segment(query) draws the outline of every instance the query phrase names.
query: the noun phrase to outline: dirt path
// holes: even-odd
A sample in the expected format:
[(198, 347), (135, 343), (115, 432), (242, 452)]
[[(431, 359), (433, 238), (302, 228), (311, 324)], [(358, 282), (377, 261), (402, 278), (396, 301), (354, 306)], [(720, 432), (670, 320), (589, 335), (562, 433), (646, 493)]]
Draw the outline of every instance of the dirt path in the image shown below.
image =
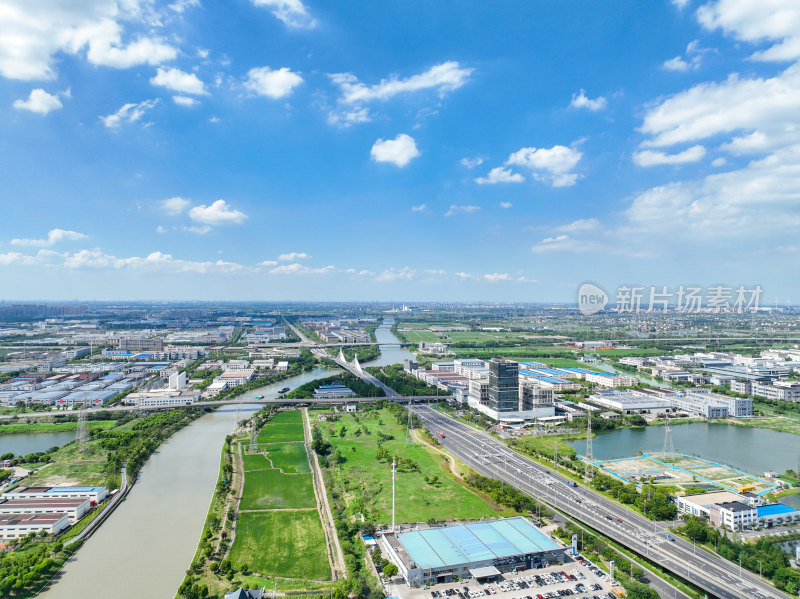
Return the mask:
[[(223, 531), (231, 506), (234, 510), (238, 514), (243, 489), (244, 479), (244, 463), (242, 455), (242, 442), (236, 442), (236, 451), (232, 451), (233, 481), (232, 487), (235, 492), (233, 496), (228, 498), (224, 510), (222, 527)], [(231, 530), (229, 544), (223, 557), (227, 557), (234, 542), (236, 531), (236, 521), (231, 522)]]
[(315, 494), (326, 539), (326, 542), (334, 580), (348, 577), (343, 556), (327, 496), (327, 492), (321, 469), (318, 462), (318, 457), (311, 447), (311, 428), (307, 408), (302, 408), (304, 426), (305, 446), (312, 470)]
[(420, 433), (418, 429), (413, 429), (412, 432), (414, 439), (430, 448), (444, 456), (448, 460), (452, 474), (459, 479), (463, 479), (463, 477), (456, 469), (455, 459), (449, 454), (432, 444)]

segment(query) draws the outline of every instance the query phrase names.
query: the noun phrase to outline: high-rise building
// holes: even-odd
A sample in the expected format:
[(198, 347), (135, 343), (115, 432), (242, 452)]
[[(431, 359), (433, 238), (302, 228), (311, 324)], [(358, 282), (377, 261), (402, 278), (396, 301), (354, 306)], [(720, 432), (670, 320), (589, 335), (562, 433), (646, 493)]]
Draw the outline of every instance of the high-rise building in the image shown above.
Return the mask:
[(494, 358), (489, 361), (489, 397), (488, 408), (498, 413), (519, 411), (519, 389), (518, 378), (519, 364), (515, 361)]

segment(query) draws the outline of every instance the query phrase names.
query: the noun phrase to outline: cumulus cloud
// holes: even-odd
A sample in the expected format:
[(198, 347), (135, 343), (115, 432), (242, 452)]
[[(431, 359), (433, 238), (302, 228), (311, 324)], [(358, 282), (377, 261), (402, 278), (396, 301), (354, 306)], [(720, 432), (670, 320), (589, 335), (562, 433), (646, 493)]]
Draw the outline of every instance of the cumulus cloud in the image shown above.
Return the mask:
[(204, 83), (193, 73), (188, 73), (176, 68), (163, 68), (159, 67), (155, 76), (150, 79), (150, 83), (154, 85), (164, 87), (168, 89), (182, 94), (207, 95)]
[(65, 241), (75, 241), (88, 239), (87, 235), (74, 231), (57, 228), (49, 231), (46, 239), (12, 239), (10, 242), (11, 245), (32, 247), (50, 247), (58, 243)]
[(285, 253), (278, 256), (277, 260), (285, 262), (293, 262), (312, 259), (312, 256), (310, 254), (303, 252), (292, 252), (288, 253)]
[(163, 200), (160, 204), (161, 210), (170, 215), (174, 216), (180, 214), (189, 207), (191, 203), (190, 200), (176, 196)]
[(766, 4), (759, 0), (715, 0), (699, 7), (696, 14), (700, 24), (710, 31), (719, 29), (739, 40), (751, 43), (773, 42), (772, 46), (765, 50), (756, 52), (752, 56), (753, 60), (770, 61), (788, 61), (800, 58), (800, 4), (795, 0), (771, 0)]
[(32, 90), (26, 100), (22, 100), (18, 99), (13, 102), (13, 107), (20, 110), (25, 110), (45, 115), (54, 110), (60, 109), (63, 105), (57, 95), (52, 95), (40, 88), (37, 88)]
[(375, 280), (381, 282), (391, 282), (401, 280), (411, 280), (415, 278), (417, 274), (415, 270), (407, 266), (398, 269), (393, 267), (385, 270), (375, 277)]
[(189, 216), (192, 220), (209, 225), (220, 225), (241, 224), (247, 219), (247, 215), (240, 211), (229, 206), (225, 200), (220, 199), (209, 205), (199, 205), (194, 207), (189, 210)]
[(301, 0), (251, 0), (255, 6), (266, 7), (276, 17), (290, 28), (311, 28), (316, 27), (317, 23)]
[(513, 205), (512, 203), (507, 201), (504, 201), (499, 204), (501, 208), (508, 209), (512, 207)]
[(373, 145), (371, 149), (370, 155), (373, 160), (377, 162), (388, 162), (394, 164), (399, 167), (404, 167), (413, 159), (421, 155), (413, 138), (406, 134), (399, 134), (393, 139), (378, 139)]
[(145, 0), (88, 0), (66, 3), (61, 0), (4, 0), (0, 29), (0, 74), (7, 78), (23, 80), (55, 79), (55, 56), (60, 53), (85, 56), (91, 64), (123, 69), (144, 64), (156, 65), (176, 58), (177, 49), (156, 35), (139, 35), (127, 43), (121, 42), (127, 25), (137, 26), (158, 20), (152, 16), (153, 7)]
[(448, 210), (444, 215), (446, 217), (454, 216), (458, 213), (472, 213), (480, 210), (480, 206), (470, 205), (459, 205), (451, 204)]
[(469, 169), (472, 169), (477, 167), (484, 163), (484, 159), (481, 157), (470, 158), (464, 157), (459, 162), (460, 165), (465, 167)]
[(441, 97), (465, 85), (474, 69), (462, 67), (455, 61), (449, 61), (434, 66), (424, 72), (405, 78), (400, 78), (395, 75), (382, 79), (379, 83), (370, 85), (363, 83), (352, 73), (336, 73), (329, 76), (334, 85), (338, 87), (340, 95), (337, 101), (337, 107), (329, 112), (328, 119), (330, 125), (344, 126), (371, 121), (371, 116), (365, 105), (377, 101), (386, 101), (398, 95), (414, 93), (427, 90), (436, 90)]
[(248, 72), (247, 78), (244, 84), (247, 89), (259, 95), (275, 99), (283, 98), (291, 94), (295, 87), (299, 86), (303, 81), (302, 77), (288, 68), (284, 67), (277, 70), (273, 70), (266, 66), (250, 69)]
[(708, 50), (700, 48), (698, 40), (694, 40), (687, 45), (685, 54), (685, 58), (681, 56), (677, 56), (662, 63), (662, 67), (667, 70), (673, 71), (684, 72), (691, 70), (696, 70), (700, 67), (703, 57)]
[(568, 224), (557, 227), (556, 229), (563, 232), (586, 231), (594, 230), (600, 228), (601, 224), (600, 221), (595, 218), (591, 218), (587, 219), (579, 219)]
[(586, 109), (594, 112), (602, 110), (607, 107), (607, 101), (603, 96), (599, 96), (595, 99), (591, 99), (586, 96), (584, 88), (579, 91), (578, 93), (573, 93), (571, 102), (570, 103), (570, 107), (580, 109)]
[(423, 203), (424, 204), (415, 205), (410, 208), (414, 212), (421, 212), (426, 210), (427, 206), (427, 205)]
[(462, 68), (457, 61), (448, 61), (437, 65), (422, 73), (403, 79), (393, 75), (373, 85), (367, 85), (361, 82), (351, 73), (342, 73), (330, 75), (331, 79), (340, 89), (342, 102), (350, 104), (368, 102), (378, 100), (387, 100), (399, 94), (410, 93), (430, 89), (436, 89), (440, 95), (444, 95), (461, 87), (467, 82), (474, 69), (470, 68)]
[(489, 173), (487, 177), (479, 177), (474, 180), (480, 185), (504, 183), (520, 183), (525, 181), (524, 177), (518, 173), (512, 173), (511, 168), (495, 167)]
[(633, 154), (633, 160), (636, 165), (643, 167), (648, 167), (660, 165), (677, 165), (698, 162), (706, 155), (706, 150), (704, 146), (700, 145), (695, 145), (681, 152), (674, 154), (667, 154), (662, 152), (649, 150), (640, 151)]
[(536, 179), (547, 183), (555, 187), (570, 186), (575, 184), (579, 175), (571, 172), (581, 159), (582, 153), (574, 148), (558, 145), (548, 148), (525, 147), (511, 154), (505, 164), (525, 167), (531, 170), (532, 176)]
[(99, 270), (116, 269), (126, 269), (138, 271), (169, 272), (202, 274), (217, 273), (234, 273), (244, 271), (245, 267), (240, 264), (219, 260), (215, 262), (192, 261), (174, 258), (171, 254), (155, 251), (144, 257), (131, 257), (121, 258), (105, 253), (99, 249), (88, 250), (84, 249), (73, 254), (65, 254), (63, 266), (72, 269), (95, 269)]
[(172, 98), (174, 103), (180, 106), (191, 107), (199, 103), (197, 99), (187, 96), (177, 95)]
[(145, 113), (157, 105), (158, 99), (144, 101), (139, 103), (129, 103), (124, 105), (114, 113), (100, 118), (103, 123), (107, 128), (116, 129), (122, 124), (126, 122), (130, 123), (138, 121)]
[(335, 272), (337, 269), (333, 265), (317, 268), (310, 267), (299, 263), (293, 263), (276, 266), (269, 271), (270, 274), (281, 275), (310, 275), (327, 274)]
[(156, 227), (156, 232), (159, 234), (166, 234), (168, 231), (169, 230), (165, 227), (161, 225), (160, 225)]

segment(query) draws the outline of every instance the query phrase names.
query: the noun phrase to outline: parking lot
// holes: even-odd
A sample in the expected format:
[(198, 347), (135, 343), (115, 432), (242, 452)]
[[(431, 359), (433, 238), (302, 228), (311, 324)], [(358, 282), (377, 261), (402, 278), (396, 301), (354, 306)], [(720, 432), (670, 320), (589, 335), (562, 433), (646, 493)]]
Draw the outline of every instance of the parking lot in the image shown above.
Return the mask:
[(438, 584), (424, 589), (413, 589), (408, 587), (405, 582), (398, 578), (386, 587), (387, 595), (400, 597), (404, 599), (476, 599), (482, 597), (490, 597), (494, 599), (554, 599), (560, 597), (573, 597), (577, 599), (596, 599), (617, 598), (611, 592), (611, 585), (607, 574), (580, 556), (576, 556), (560, 566), (556, 565), (538, 569), (504, 574), (490, 581), (480, 582), (474, 579), (464, 579), (457, 582)]

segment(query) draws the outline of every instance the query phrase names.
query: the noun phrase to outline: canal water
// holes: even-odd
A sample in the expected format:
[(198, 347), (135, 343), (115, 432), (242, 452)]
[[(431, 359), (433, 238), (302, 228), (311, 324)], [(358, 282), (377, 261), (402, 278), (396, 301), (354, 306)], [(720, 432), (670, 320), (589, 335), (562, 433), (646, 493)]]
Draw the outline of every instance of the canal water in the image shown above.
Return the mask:
[[(694, 455), (739, 469), (757, 476), (763, 476), (766, 471), (775, 471), (781, 473), (788, 469), (797, 469), (800, 458), (800, 439), (797, 435), (764, 429), (717, 423), (687, 423), (672, 426), (672, 435), (675, 452)], [(602, 460), (634, 456), (642, 452), (662, 452), (664, 445), (664, 426), (650, 426), (640, 428), (628, 428), (597, 432), (593, 440), (593, 457)], [(585, 454), (586, 440), (568, 442), (579, 454)]]
[(61, 446), (74, 439), (77, 433), (66, 431), (60, 432), (20, 433), (0, 434), (0, 455), (10, 452), (19, 455), (25, 455), (29, 453), (40, 452), (44, 451), (54, 446)]
[[(219, 472), (220, 454), (225, 436), (234, 431), (236, 420), (247, 418), (255, 408), (231, 400), (231, 405), (204, 416), (174, 435), (159, 448), (142, 469), (138, 481), (125, 500), (67, 564), (57, 581), (38, 597), (48, 599), (73, 599), (77, 597), (102, 597), (111, 595), (119, 599), (163, 598), (168, 599), (174, 596), (195, 553)], [(317, 368), (312, 371), (247, 393), (242, 398), (259, 396), (276, 397), (283, 387), (293, 388), (306, 382), (340, 372), (333, 369)]]
[(383, 323), (375, 330), (375, 334), (381, 353), (380, 357), (375, 360), (365, 363), (367, 366), (383, 366), (395, 364), (403, 364), (404, 360), (409, 359), (413, 360), (417, 356), (400, 345), (399, 339), (391, 332), (391, 328), (394, 324), (394, 318), (384, 318)]

